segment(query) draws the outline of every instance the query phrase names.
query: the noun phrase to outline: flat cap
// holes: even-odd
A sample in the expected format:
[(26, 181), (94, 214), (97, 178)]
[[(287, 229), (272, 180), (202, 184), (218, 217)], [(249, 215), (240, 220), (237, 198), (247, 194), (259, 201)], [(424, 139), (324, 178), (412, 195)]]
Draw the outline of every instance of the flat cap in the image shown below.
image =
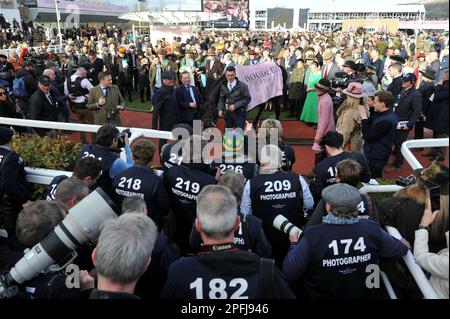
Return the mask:
[(327, 187), (322, 191), (322, 197), (326, 203), (330, 204), (332, 208), (338, 209), (343, 212), (356, 212), (358, 204), (361, 202), (361, 195), (358, 189), (354, 187), (347, 184), (342, 183), (338, 183)]
[(172, 80), (174, 79), (174, 73), (171, 71), (164, 71), (166, 72), (162, 72), (161, 77), (161, 79)]

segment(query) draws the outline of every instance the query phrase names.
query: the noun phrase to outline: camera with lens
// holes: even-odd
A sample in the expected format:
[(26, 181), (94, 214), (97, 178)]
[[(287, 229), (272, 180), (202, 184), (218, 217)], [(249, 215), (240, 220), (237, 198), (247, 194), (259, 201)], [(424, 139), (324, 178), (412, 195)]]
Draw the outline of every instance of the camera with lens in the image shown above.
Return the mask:
[(18, 292), (17, 286), (34, 278), (43, 273), (52, 273), (60, 271), (66, 267), (77, 255), (75, 250), (90, 241), (97, 239), (100, 234), (100, 230), (102, 225), (106, 220), (117, 217), (117, 208), (115, 204), (101, 188), (97, 188), (76, 205), (70, 209), (66, 217), (42, 240), (31, 248), (24, 251), (24, 256), (6, 273), (0, 273), (0, 299), (13, 298)]
[(415, 176), (413, 175), (411, 175), (407, 177), (400, 177), (402, 176), (397, 177), (396, 181), (396, 185), (403, 186), (403, 187), (407, 187), (415, 184), (416, 180)]
[(132, 134), (130, 129), (128, 128), (122, 131), (118, 137), (118, 143), (117, 148), (121, 149), (121, 148), (125, 147), (125, 137), (126, 137), (130, 138)]
[(334, 77), (331, 81), (331, 84), (332, 88), (342, 88), (342, 89), (346, 88), (348, 84), (347, 82), (348, 74), (347, 74), (343, 72), (337, 72), (335, 75), (335, 79)]

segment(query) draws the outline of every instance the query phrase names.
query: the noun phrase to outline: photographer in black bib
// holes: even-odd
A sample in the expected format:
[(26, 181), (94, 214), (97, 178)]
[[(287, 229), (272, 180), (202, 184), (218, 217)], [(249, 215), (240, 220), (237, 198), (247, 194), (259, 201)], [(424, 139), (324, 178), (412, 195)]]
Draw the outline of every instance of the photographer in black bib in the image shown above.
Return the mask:
[(117, 204), (121, 206), (124, 199), (133, 196), (139, 196), (145, 200), (149, 215), (161, 231), (163, 225), (163, 217), (169, 213), (169, 200), (168, 195), (164, 187), (163, 180), (155, 174), (155, 173), (149, 166), (153, 158), (155, 151), (155, 146), (148, 140), (144, 139), (140, 139), (132, 144), (132, 155), (135, 162), (133, 166), (115, 176), (112, 182), (111, 196)]
[(408, 249), (402, 242), (392, 237), (374, 221), (357, 218), (358, 212), (357, 206), (361, 201), (361, 196), (358, 190), (352, 186), (339, 183), (325, 188), (322, 193), (328, 214), (320, 225), (311, 226), (303, 232), (300, 241), (292, 240), (292, 245), (283, 264), (283, 273), (286, 279), (293, 282), (302, 279), (301, 285), (297, 283), (300, 296), (309, 299), (337, 298), (341, 299), (372, 298), (378, 289), (372, 289), (367, 285), (368, 277), (371, 272), (367, 272), (367, 267), (378, 263), (380, 257), (391, 258), (399, 258), (407, 253)]
[[(164, 183), (170, 199), (171, 204), (171, 208), (175, 218), (175, 231), (173, 235), (173, 241), (178, 245), (181, 256), (189, 252), (189, 237), (195, 217), (196, 204), (197, 196), (204, 187), (211, 184), (216, 184), (218, 176), (219, 170), (212, 166), (204, 163), (201, 154), (206, 144), (200, 135), (193, 135), (182, 143), (182, 154), (183, 159), (181, 165), (175, 165), (169, 168), (164, 174)], [(201, 150), (194, 149), (194, 146), (201, 146)]]
[(240, 222), (237, 212), (237, 204), (235, 198), (228, 188), (217, 185), (209, 185), (202, 190), (197, 199), (195, 226), (200, 233), (203, 243), (197, 255), (181, 258), (170, 266), (166, 283), (161, 296), (162, 298), (181, 299), (286, 299), (295, 297), (271, 259), (262, 259), (254, 253), (238, 249), (233, 243), (234, 233), (238, 229)]
[[(83, 146), (76, 160), (86, 157), (90, 157), (98, 159), (101, 163), (102, 173), (96, 184), (96, 187), (101, 187), (106, 191), (108, 191), (111, 185), (112, 180), (116, 175), (132, 166), (134, 162), (133, 163), (129, 141), (129, 136), (126, 132), (120, 133), (119, 131), (113, 124), (107, 123), (100, 127), (98, 131), (97, 131), (95, 144), (87, 144)], [(126, 156), (126, 162), (121, 159), (119, 155), (123, 146)]]
[(261, 151), (260, 162), (260, 174), (247, 182), (244, 189), (244, 193), (241, 205), (241, 212), (244, 214), (253, 214), (262, 220), (264, 231), (270, 243), (274, 248), (272, 254), (277, 263), (281, 265), (289, 246), (289, 240), (288, 235), (274, 228), (272, 223), (279, 214), (288, 219), (292, 224), (300, 228), (306, 223), (305, 216), (309, 210), (313, 207), (314, 202), (308, 186), (302, 176), (292, 172), (285, 172), (281, 170), (282, 164), (282, 153), (278, 146), (269, 144), (263, 147)]

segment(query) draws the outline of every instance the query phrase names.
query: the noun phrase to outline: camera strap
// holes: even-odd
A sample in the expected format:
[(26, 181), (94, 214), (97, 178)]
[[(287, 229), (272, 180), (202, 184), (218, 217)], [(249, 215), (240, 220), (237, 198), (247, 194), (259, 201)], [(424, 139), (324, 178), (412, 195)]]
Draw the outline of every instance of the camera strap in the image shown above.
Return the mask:
[(242, 231), (246, 248), (247, 250), (251, 252), (252, 251), (251, 248), (249, 234), (249, 229), (248, 218), (247, 214), (243, 214), (243, 218), (241, 219), (241, 223)]
[(275, 262), (273, 259), (261, 258), (260, 261), (260, 284), (261, 294), (260, 299), (273, 299), (273, 288), (275, 269)]

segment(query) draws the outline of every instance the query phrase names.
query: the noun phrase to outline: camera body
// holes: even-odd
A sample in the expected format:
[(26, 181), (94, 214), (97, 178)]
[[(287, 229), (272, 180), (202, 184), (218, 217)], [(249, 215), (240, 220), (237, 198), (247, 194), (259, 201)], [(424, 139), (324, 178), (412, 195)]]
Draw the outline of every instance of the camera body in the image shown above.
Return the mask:
[(416, 178), (412, 175), (411, 175), (407, 177), (400, 177), (402, 176), (397, 177), (396, 181), (396, 185), (402, 186), (404, 187), (408, 187), (415, 184), (416, 180)]
[(118, 149), (125, 147), (125, 137), (126, 137), (130, 138), (132, 134), (130, 129), (128, 128), (126, 129), (125, 129), (119, 134), (118, 139), (118, 143), (117, 148), (120, 148)]

